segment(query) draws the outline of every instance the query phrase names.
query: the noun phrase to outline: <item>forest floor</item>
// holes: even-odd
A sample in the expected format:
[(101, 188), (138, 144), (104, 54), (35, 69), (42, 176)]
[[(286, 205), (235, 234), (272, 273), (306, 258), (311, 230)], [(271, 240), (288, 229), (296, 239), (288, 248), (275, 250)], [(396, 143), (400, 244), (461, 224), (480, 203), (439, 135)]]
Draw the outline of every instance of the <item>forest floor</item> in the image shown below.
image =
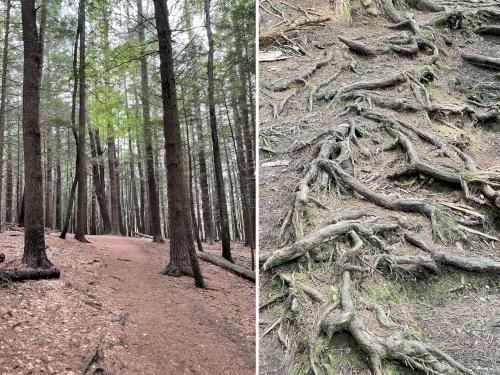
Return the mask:
[[(111, 236), (88, 236), (89, 244), (81, 244), (68, 235), (67, 240), (61, 240), (55, 232), (46, 236), (49, 258), (61, 271), (61, 279), (23, 282), (0, 286), (0, 375), (24, 374), (82, 374), (88, 362), (92, 362), (86, 374), (255, 374), (255, 285), (220, 268), (201, 261), (202, 270), (209, 290), (195, 289), (193, 280), (187, 277), (171, 278), (159, 274), (168, 259), (168, 244), (157, 244), (145, 239)], [(19, 231), (5, 231), (0, 234), (0, 247), (6, 256), (6, 264), (2, 268), (9, 267), (9, 260), (21, 258), (23, 245), (23, 233)], [(233, 243), (233, 260), (246, 266), (250, 259), (248, 249), (238, 243)], [(206, 246), (206, 251), (219, 254), (220, 245)]]
[[(397, 11), (405, 21), (398, 25), (381, 8), (382, 1), (360, 0), (260, 1), (260, 33), (275, 29), (279, 32), (260, 43), (260, 265), (260, 374), (290, 374), (439, 374), (443, 373), (500, 374), (500, 201), (489, 200), (475, 181), (457, 184), (458, 178), (444, 179), (441, 171), (457, 177), (468, 173), (467, 159), (492, 180), (498, 198), (500, 163), (500, 124), (499, 120), (500, 76), (497, 70), (471, 65), (462, 59), (462, 54), (481, 54), (500, 59), (500, 37), (475, 33), (477, 26), (500, 23), (497, 0), (436, 0), (440, 12), (421, 11), (406, 5)], [(407, 239), (418, 236), (431, 246), (461, 259), (482, 259), (496, 264), (494, 272), (472, 272), (442, 263), (434, 250), (420, 248)], [(417, 201), (440, 213), (434, 224), (423, 211), (414, 212)], [(416, 171), (408, 167), (415, 153), (422, 162), (435, 168)], [(479, 120), (481, 112), (498, 114), (488, 121)], [(434, 78), (418, 76), (426, 69), (434, 72)], [(444, 351), (466, 368), (449, 361)], [(302, 19), (323, 21), (299, 24)], [(399, 1), (401, 5), (419, 2)], [(353, 48), (340, 40), (341, 35)], [(433, 22), (442, 16), (445, 22)], [(406, 147), (413, 144), (413, 154)], [(445, 231), (441, 239), (434, 236)]]

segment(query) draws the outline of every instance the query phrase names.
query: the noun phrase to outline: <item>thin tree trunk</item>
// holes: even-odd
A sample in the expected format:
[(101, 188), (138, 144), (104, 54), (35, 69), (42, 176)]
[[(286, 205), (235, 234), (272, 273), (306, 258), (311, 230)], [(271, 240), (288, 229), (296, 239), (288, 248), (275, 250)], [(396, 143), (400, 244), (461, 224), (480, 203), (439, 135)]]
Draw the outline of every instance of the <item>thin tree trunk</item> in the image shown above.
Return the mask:
[(145, 209), (146, 201), (145, 181), (141, 160), (142, 160), (142, 155), (141, 148), (139, 143), (137, 143), (138, 161), (137, 163), (138, 167), (139, 175), (140, 197), (139, 195), (140, 201), (140, 216), (139, 233), (145, 233)]
[[(3, 47), (2, 66), (1, 88), (0, 109), (0, 214), (1, 212), (1, 206), (2, 200), (1, 200), (3, 185), (3, 179), (4, 139), (6, 112), (7, 79), (8, 63), (9, 36), (10, 32), (10, 18), (11, 0), (7, 0), (6, 4), (5, 27), (4, 43)], [(0, 218), (1, 220), (1, 213)]]
[(5, 220), (8, 224), (12, 222), (13, 198), (13, 174), (12, 151), (12, 142), (8, 140), (7, 145), (7, 155), (6, 178), (6, 211)]
[[(35, 0), (21, 0), (22, 20), (22, 29), (24, 48), (23, 95), (23, 132), (25, 175), (25, 243), (23, 258), (23, 263), (32, 268), (50, 268), (52, 265), (47, 257), (45, 249), (43, 200), (41, 198), (43, 193), (42, 186), (43, 182), (42, 171), (40, 129), (39, 117), (40, 89), (43, 59), (43, 29), (45, 25), (41, 21), (40, 34), (37, 29)], [(44, 2), (42, 6), (42, 15), (41, 20), (43, 21), (46, 7)]]
[[(141, 90), (143, 125), (143, 137), (145, 148), (145, 160), (148, 185), (149, 207), (149, 212), (151, 223), (151, 233), (153, 237), (153, 242), (162, 242), (160, 214), (159, 199), (157, 189), (157, 181), (155, 178), (155, 172), (153, 152), (150, 113), (150, 99), (148, 77), (147, 57), (143, 53), (140, 62)], [(142, 0), (137, 0), (138, 16), (138, 39), (140, 44), (143, 45), (145, 40), (145, 31), (142, 4)]]
[(199, 177), (200, 181), (202, 205), (203, 220), (205, 235), (205, 242), (212, 244), (213, 242), (213, 235), (214, 231), (210, 203), (210, 197), (208, 180), (206, 159), (205, 148), (204, 133), (201, 115), (200, 112), (200, 101), (197, 88), (195, 88), (193, 93), (194, 99), (194, 103), (195, 119), (197, 128), (198, 150), (198, 162), (200, 170), (200, 175)]
[(188, 123), (188, 118), (184, 101), (184, 97), (181, 93), (185, 123), (186, 134), (187, 150), (188, 161), (189, 179), (190, 204), (192, 223), (193, 221), (193, 230), (199, 252), (203, 252), (203, 247), (201, 241), (197, 224), (194, 206), (193, 181), (193, 168), (191, 151), (190, 140), (189, 127), (192, 125)]
[(86, 51), (85, 10), (85, 0), (80, 0), (79, 18), (78, 22), (80, 30), (79, 73), (79, 116), (77, 157), (78, 163), (77, 169), (78, 177), (78, 189), (77, 212), (77, 219), (75, 237), (79, 242), (88, 242), (85, 237), (87, 230), (87, 178), (86, 169), (85, 146), (86, 109), (86, 83), (85, 68), (86, 64), (85, 55)]
[(208, 100), (209, 106), (210, 124), (212, 136), (212, 143), (214, 159), (214, 165), (217, 189), (218, 197), (219, 211), (221, 227), (222, 255), (225, 259), (232, 262), (230, 239), (230, 232), (228, 215), (222, 168), (220, 152), (217, 126), (215, 108), (214, 85), (214, 70), (213, 66), (214, 44), (211, 27), (210, 10), (210, 0), (205, 0), (204, 4), (205, 8), (205, 24), (209, 46), (207, 67), (208, 83)]
[(156, 25), (158, 36), (160, 60), (160, 68), (162, 92), (163, 118), (167, 173), (170, 244), (170, 261), (164, 271), (166, 275), (177, 276), (184, 274), (193, 275), (197, 287), (205, 288), (205, 285), (194, 247), (193, 228), (189, 211), (189, 201), (182, 157), (181, 133), (178, 115), (171, 33), (168, 17), (168, 7), (165, 0), (154, 0)]
[(52, 228), (53, 226), (52, 218), (53, 214), (53, 198), (52, 169), (52, 150), (50, 146), (50, 141), (52, 137), (51, 128), (49, 128), (49, 135), (46, 150), (46, 168), (45, 191), (45, 227)]
[[(234, 130), (233, 139), (235, 139), (235, 146), (239, 176), (242, 207), (244, 223), (246, 244), (253, 248), (253, 238), (252, 234), (253, 228), (253, 223), (251, 217), (251, 207), (249, 201), (249, 194), (247, 172), (247, 167), (244, 152), (243, 138), (241, 132), (242, 120), (239, 114), (236, 98), (236, 96), (233, 92), (231, 99), (231, 105), (233, 109), (233, 114), (235, 126)], [(230, 132), (233, 132), (232, 127)]]
[(98, 135), (98, 131), (93, 129), (89, 126), (88, 133), (89, 131), (90, 144), (92, 160), (92, 172), (94, 188), (103, 224), (103, 233), (107, 234), (111, 232), (111, 222), (108, 209), (105, 187), (104, 166), (102, 162), (102, 156), (103, 152), (100, 143), (100, 139)]
[(55, 227), (57, 230), (61, 230), (62, 201), (62, 187), (61, 164), (61, 137), (60, 130), (58, 127), (56, 133), (57, 142), (56, 171), (56, 189), (55, 196)]

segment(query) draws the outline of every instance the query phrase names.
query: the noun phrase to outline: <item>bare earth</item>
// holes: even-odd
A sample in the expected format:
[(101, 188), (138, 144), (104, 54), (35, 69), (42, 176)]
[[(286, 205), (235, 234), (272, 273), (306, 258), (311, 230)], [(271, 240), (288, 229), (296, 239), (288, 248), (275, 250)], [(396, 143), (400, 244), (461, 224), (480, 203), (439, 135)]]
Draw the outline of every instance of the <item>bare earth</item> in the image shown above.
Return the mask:
[[(18, 283), (0, 287), (0, 374), (80, 374), (99, 347), (97, 359), (86, 374), (255, 374), (255, 285), (213, 265), (200, 262), (209, 290), (198, 290), (190, 278), (170, 278), (159, 274), (168, 257), (168, 244), (154, 244), (150, 240), (112, 236), (88, 236), (91, 244), (80, 244), (70, 236), (64, 241), (53, 233), (46, 236), (49, 257), (62, 272), (59, 280)], [(2, 268), (9, 267), (8, 262), (22, 255), (23, 233), (16, 230), (0, 233), (1, 250), (6, 254), (7, 263)], [(234, 244), (234, 259), (243, 266), (249, 257), (249, 250), (240, 244)], [(220, 253), (219, 244), (207, 248), (209, 252)]]

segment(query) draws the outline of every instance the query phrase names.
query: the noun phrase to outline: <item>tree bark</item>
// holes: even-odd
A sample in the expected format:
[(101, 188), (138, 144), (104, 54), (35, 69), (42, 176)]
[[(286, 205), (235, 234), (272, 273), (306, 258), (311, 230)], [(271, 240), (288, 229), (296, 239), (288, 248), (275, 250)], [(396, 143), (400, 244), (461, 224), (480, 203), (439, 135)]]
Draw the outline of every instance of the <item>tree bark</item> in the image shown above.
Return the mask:
[(6, 178), (6, 199), (5, 208), (6, 212), (5, 216), (5, 220), (8, 224), (12, 222), (13, 198), (13, 174), (12, 151), (12, 142), (9, 141), (7, 144), (7, 155)]
[(96, 196), (103, 224), (103, 233), (106, 234), (111, 233), (111, 220), (109, 214), (107, 201), (105, 187), (105, 175), (104, 166), (102, 162), (102, 156), (103, 152), (100, 141), (98, 130), (94, 130), (89, 126), (89, 133), (92, 162), (92, 171), (95, 194)]
[[(3, 181), (3, 177), (4, 141), (5, 124), (6, 114), (6, 106), (7, 84), (8, 58), (9, 41), (10, 27), (10, 18), (11, 0), (7, 0), (6, 4), (5, 27), (4, 43), (3, 47), (2, 66), (1, 89), (0, 108), (0, 198), (2, 195)], [(0, 199), (0, 213), (1, 211), (1, 197)]]
[[(148, 185), (149, 207), (149, 213), (151, 220), (151, 232), (153, 236), (153, 242), (163, 242), (161, 226), (159, 200), (157, 188), (157, 182), (155, 178), (155, 171), (153, 154), (152, 137), (150, 115), (150, 99), (148, 77), (147, 57), (143, 53), (140, 62), (141, 88), (143, 124), (143, 134), (145, 149), (145, 160)], [(138, 39), (140, 44), (143, 45), (145, 41), (145, 31), (142, 4), (142, 0), (137, 0), (138, 16)]]
[(205, 12), (205, 26), (209, 45), (207, 66), (208, 86), (208, 97), (210, 124), (212, 137), (212, 143), (214, 159), (214, 165), (216, 180), (218, 197), (219, 211), (221, 225), (220, 232), (222, 243), (222, 256), (227, 260), (232, 262), (230, 239), (230, 232), (226, 198), (222, 169), (222, 165), (220, 151), (218, 135), (217, 124), (215, 109), (214, 84), (214, 69), (213, 65), (214, 49), (214, 44), (211, 27), (210, 10), (210, 0), (205, 0), (204, 4)]
[(194, 103), (195, 118), (197, 130), (198, 150), (198, 161), (200, 172), (199, 178), (200, 182), (202, 206), (203, 222), (205, 236), (204, 238), (206, 243), (213, 244), (213, 235), (214, 231), (212, 218), (212, 214), (210, 206), (210, 199), (207, 169), (205, 149), (205, 144), (203, 124), (200, 111), (200, 102), (199, 93), (196, 87), (193, 93)]
[(52, 136), (51, 132), (51, 128), (49, 127), (48, 139), (47, 143), (46, 152), (46, 168), (45, 191), (45, 227), (49, 228), (53, 228), (53, 223), (52, 219), (53, 213), (53, 198), (52, 169), (52, 150), (50, 144)]
[(51, 268), (51, 264), (47, 257), (45, 249), (44, 227), (43, 196), (42, 185), (41, 138), (39, 118), (40, 88), (43, 59), (43, 29), (38, 32), (36, 22), (36, 11), (35, 0), (22, 0), (21, 4), (22, 20), (22, 29), (24, 49), (23, 88), (23, 135), (25, 170), (25, 190), (24, 194), (25, 214), (25, 245), (22, 262), (30, 268)]
[(57, 230), (61, 230), (62, 206), (62, 186), (61, 163), (61, 137), (60, 130), (61, 129), (57, 128), (56, 136), (57, 140), (57, 145), (56, 168), (56, 178), (55, 201), (55, 227)]
[(77, 168), (78, 178), (77, 220), (75, 235), (76, 239), (81, 242), (88, 242), (85, 237), (87, 233), (87, 179), (86, 168), (85, 145), (86, 111), (86, 82), (85, 69), (86, 65), (85, 56), (86, 51), (85, 10), (85, 0), (80, 0), (80, 5), (78, 21), (80, 31), (79, 72), (79, 108), (78, 145), (77, 149), (78, 157), (78, 164)]
[(189, 201), (183, 164), (180, 126), (178, 116), (177, 99), (172, 48), (171, 32), (168, 17), (168, 7), (165, 0), (154, 0), (155, 15), (159, 46), (163, 112), (163, 121), (166, 157), (167, 161), (167, 172), (170, 245), (170, 262), (164, 271), (166, 275), (179, 276), (183, 274), (194, 275), (196, 287), (204, 288), (205, 286), (196, 254), (194, 246), (191, 217), (189, 210)]

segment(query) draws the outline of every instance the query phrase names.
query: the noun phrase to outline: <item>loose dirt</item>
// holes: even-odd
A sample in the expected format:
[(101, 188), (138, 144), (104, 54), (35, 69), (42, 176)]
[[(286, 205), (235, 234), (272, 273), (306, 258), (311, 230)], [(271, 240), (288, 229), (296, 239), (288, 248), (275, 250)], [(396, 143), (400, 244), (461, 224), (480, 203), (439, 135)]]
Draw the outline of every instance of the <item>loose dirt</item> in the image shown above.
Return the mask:
[[(24, 374), (80, 374), (91, 358), (96, 357), (86, 374), (255, 374), (255, 285), (210, 264), (200, 262), (209, 290), (196, 289), (191, 278), (170, 278), (159, 274), (168, 259), (168, 244), (154, 244), (150, 240), (115, 236), (88, 236), (90, 244), (81, 244), (69, 236), (66, 240), (59, 239), (57, 234), (52, 233), (46, 236), (49, 258), (61, 271), (61, 278), (57, 280), (32, 281), (7, 285), (0, 287), (0, 375)], [(8, 231), (0, 234), (0, 243), (7, 260), (22, 256), (23, 232)], [(236, 242), (233, 246), (236, 262), (249, 262), (249, 250)], [(220, 254), (220, 245), (207, 246), (206, 251)]]

